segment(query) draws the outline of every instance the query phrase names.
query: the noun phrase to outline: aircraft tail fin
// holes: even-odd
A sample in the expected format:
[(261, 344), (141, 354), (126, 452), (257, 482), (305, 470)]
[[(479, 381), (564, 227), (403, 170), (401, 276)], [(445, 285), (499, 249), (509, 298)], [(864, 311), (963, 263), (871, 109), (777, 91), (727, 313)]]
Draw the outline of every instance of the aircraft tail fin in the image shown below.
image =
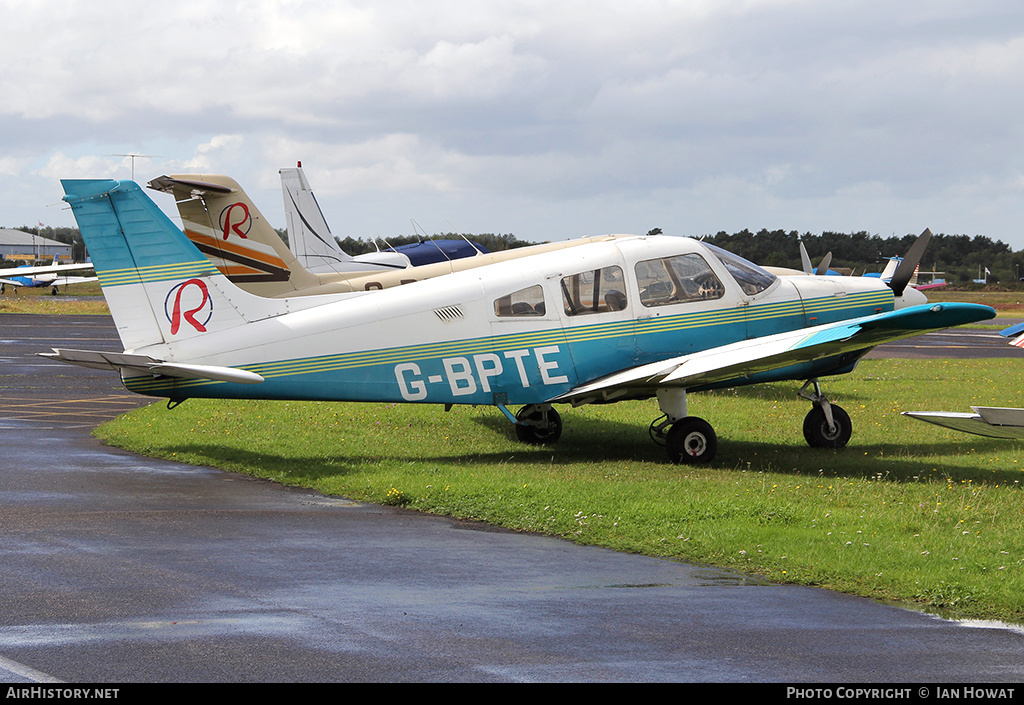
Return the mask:
[(283, 301), (250, 296), (235, 288), (133, 181), (100, 180), (62, 180), (66, 201), (71, 205), (125, 349), (131, 351), (153, 345), (174, 343), (209, 332), (223, 330), (282, 313), (287, 304)]
[(244, 191), (233, 178), (221, 175), (163, 175), (149, 182), (149, 188), (173, 194), (187, 236), (229, 280), (260, 296), (283, 296), (304, 288), (314, 287), (321, 283), (320, 279), (301, 264)]
[(289, 236), (288, 243), (290, 249), (304, 266), (313, 271), (323, 267), (330, 267), (352, 259), (350, 255), (342, 251), (334, 238), (301, 166), (280, 170), (287, 226)]

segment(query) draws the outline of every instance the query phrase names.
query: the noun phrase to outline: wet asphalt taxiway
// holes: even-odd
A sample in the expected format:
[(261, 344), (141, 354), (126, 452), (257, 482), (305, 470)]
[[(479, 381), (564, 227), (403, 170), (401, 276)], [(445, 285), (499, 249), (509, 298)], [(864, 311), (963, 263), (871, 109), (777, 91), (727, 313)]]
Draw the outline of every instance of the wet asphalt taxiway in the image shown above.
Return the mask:
[(318, 495), (211, 469), (144, 458), (100, 445), (89, 432), (98, 423), (147, 400), (122, 390), (114, 374), (62, 365), (34, 356), (54, 346), (120, 350), (112, 324), (105, 317), (0, 316), (0, 683), (289, 682), (758, 682), (984, 683), (1024, 681), (1024, 631), (1000, 625), (967, 625), (822, 590), (772, 584), (721, 570), (573, 545), (564, 541)]

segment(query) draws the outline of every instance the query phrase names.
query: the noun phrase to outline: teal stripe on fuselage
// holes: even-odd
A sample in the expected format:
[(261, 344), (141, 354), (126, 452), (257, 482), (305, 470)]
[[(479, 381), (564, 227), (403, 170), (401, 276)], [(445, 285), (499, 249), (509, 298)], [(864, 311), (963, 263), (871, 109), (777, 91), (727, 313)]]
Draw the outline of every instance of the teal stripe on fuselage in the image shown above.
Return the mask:
[[(542, 402), (601, 376), (647, 362), (711, 348), (741, 340), (805, 327), (799, 303), (786, 302), (717, 312), (695, 312), (638, 321), (631, 319), (564, 329), (554, 328), (530, 332), (276, 361), (242, 366), (266, 378), (259, 386), (163, 377), (138, 377), (125, 379), (126, 387), (139, 393), (176, 398), (200, 397), (250, 398), (256, 390), (261, 398), (292, 399), (487, 404), (500, 403), (521, 404)], [(832, 297), (809, 303), (819, 314), (845, 319), (872, 314), (885, 307), (884, 295)], [(656, 345), (665, 349), (657, 353), (642, 352)]]

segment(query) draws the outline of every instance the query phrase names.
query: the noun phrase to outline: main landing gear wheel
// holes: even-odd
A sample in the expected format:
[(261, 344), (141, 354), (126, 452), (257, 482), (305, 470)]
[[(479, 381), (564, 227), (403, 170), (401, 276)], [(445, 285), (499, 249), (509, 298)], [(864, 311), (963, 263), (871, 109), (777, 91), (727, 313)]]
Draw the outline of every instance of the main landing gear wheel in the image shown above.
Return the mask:
[(562, 424), (559, 413), (554, 408), (531, 405), (523, 408), (516, 415), (517, 422), (515, 427), (518, 440), (522, 442), (534, 445), (542, 445), (555, 443), (559, 440), (562, 430)]
[(834, 404), (829, 404), (833, 422), (831, 426), (824, 410), (820, 405), (814, 405), (805, 418), (803, 426), (804, 437), (809, 445), (816, 448), (840, 449), (846, 446), (852, 435), (852, 422), (846, 411)]
[(668, 455), (671, 462), (675, 464), (690, 464), (707, 463), (711, 461), (717, 452), (717, 437), (711, 425), (699, 417), (690, 416), (681, 419), (672, 425), (665, 436)]

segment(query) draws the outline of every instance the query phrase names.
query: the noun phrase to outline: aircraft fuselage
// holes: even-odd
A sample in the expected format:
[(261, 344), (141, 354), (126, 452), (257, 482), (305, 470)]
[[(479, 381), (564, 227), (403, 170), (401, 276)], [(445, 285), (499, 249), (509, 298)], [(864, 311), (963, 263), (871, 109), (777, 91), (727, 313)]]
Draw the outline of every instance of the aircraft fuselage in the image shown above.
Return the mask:
[[(179, 326), (204, 325), (204, 335), (133, 350), (155, 358), (243, 368), (265, 377), (257, 390), (246, 384), (131, 375), (123, 381), (132, 391), (175, 399), (193, 397), (260, 398), (467, 404), (537, 404), (612, 372), (735, 342), (892, 310), (895, 304), (892, 290), (877, 280), (848, 277), (776, 277), (751, 264), (690, 238), (654, 236), (616, 239), (472, 269), (387, 290), (330, 297), (303, 297), (303, 310), (289, 310), (240, 328), (216, 330), (216, 313), (197, 310), (177, 321)], [(825, 360), (819, 369), (801, 368), (752, 377), (749, 382), (827, 374), (838, 362)], [(178, 301), (164, 313), (169, 317), (205, 303), (178, 289)]]

